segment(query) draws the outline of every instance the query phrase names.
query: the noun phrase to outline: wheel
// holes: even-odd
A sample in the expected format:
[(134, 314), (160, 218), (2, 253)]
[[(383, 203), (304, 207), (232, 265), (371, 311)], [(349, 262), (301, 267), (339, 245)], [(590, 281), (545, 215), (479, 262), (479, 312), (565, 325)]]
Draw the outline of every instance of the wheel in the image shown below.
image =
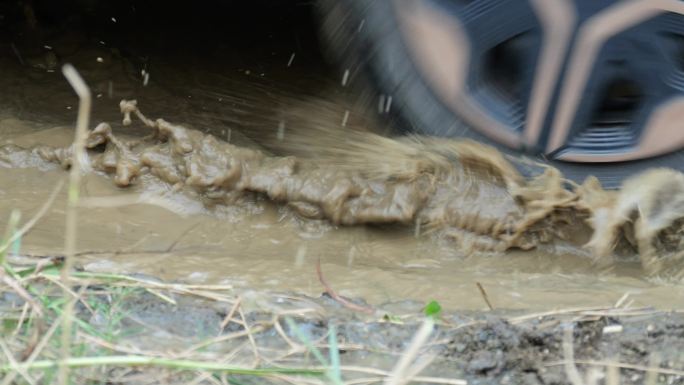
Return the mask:
[[(380, 111), (399, 118), (404, 129), (428, 135), (469, 138), (491, 144), (508, 153), (529, 155), (557, 167), (570, 179), (580, 182), (589, 175), (596, 175), (607, 188), (617, 187), (624, 178), (651, 167), (668, 167), (684, 171), (684, 0), (321, 0), (319, 5), (326, 44), (349, 79), (368, 78), (379, 95)], [(534, 172), (521, 165), (525, 172)]]

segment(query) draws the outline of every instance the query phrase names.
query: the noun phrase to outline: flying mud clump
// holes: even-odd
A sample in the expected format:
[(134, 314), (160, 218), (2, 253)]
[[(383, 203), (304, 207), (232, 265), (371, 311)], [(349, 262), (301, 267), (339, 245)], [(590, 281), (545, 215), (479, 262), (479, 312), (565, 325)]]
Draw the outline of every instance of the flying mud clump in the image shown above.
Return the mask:
[[(312, 157), (274, 156), (260, 150), (235, 146), (210, 135), (159, 119), (152, 121), (141, 114), (136, 102), (123, 100), (120, 104), (124, 125), (131, 125), (133, 115), (152, 131), (147, 137), (125, 140), (114, 134), (109, 124), (103, 122), (89, 132), (87, 144), (90, 169), (112, 176), (117, 186), (128, 187), (144, 176), (153, 176), (174, 189), (191, 189), (206, 204), (233, 204), (248, 195), (261, 194), (276, 202), (286, 204), (304, 218), (325, 219), (338, 225), (400, 224), (453, 240), (456, 246), (468, 251), (504, 251), (516, 248), (525, 250), (556, 242), (586, 245), (596, 260), (602, 263), (612, 260), (615, 255), (639, 255), (645, 268), (651, 272), (662, 271), (664, 260), (679, 262), (684, 250), (684, 175), (670, 169), (653, 169), (626, 181), (620, 191), (605, 191), (596, 178), (589, 178), (581, 185), (568, 188), (569, 184), (556, 169), (547, 167), (543, 173), (531, 179), (524, 179), (503, 155), (494, 149), (476, 142), (414, 137), (394, 139), (363, 131), (321, 129), (291, 135), (291, 140), (306, 149)], [(69, 168), (72, 149), (41, 146), (27, 149), (8, 145), (0, 147), (0, 167), (40, 167), (49, 162)]]

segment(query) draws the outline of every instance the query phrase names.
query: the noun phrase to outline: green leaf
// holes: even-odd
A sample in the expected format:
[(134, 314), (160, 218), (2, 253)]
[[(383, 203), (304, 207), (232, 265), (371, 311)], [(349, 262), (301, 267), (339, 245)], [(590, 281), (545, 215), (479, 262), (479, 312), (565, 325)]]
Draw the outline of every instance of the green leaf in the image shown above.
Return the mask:
[(434, 318), (438, 318), (440, 316), (442, 309), (441, 305), (436, 301), (434, 300), (425, 305), (424, 312), (426, 316)]

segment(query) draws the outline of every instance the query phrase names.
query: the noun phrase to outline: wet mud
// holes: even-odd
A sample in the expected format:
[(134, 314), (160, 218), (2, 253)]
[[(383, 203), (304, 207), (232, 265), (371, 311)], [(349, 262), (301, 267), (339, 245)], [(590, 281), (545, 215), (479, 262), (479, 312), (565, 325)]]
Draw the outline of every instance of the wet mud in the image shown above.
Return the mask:
[[(291, 293), (244, 293), (241, 304), (247, 310), (237, 319), (229, 318), (235, 308), (229, 303), (165, 290), (153, 293), (140, 289), (112, 296), (111, 289), (94, 285), (88, 289), (88, 307), (78, 303), (77, 317), (92, 326), (88, 350), (95, 352), (103, 347), (122, 353), (159, 355), (186, 358), (228, 360), (234, 365), (249, 366), (256, 360), (277, 367), (289, 366), (320, 368), (322, 364), (301, 344), (304, 337), (327, 357), (331, 346), (326, 343), (334, 326), (345, 381), (380, 382), (378, 375), (392, 371), (397, 361), (406, 351), (420, 326), (420, 303), (405, 302), (400, 310), (414, 309), (414, 313), (394, 313), (398, 308), (391, 304), (379, 305), (376, 318), (355, 316), (328, 296), (309, 297)], [(684, 367), (681, 347), (684, 343), (684, 313), (620, 307), (613, 308), (579, 308), (537, 313), (504, 311), (484, 312), (459, 311), (441, 314), (433, 331), (421, 350), (421, 357), (430, 357), (413, 381), (421, 383), (515, 384), (542, 384), (605, 383), (636, 384), (653, 383), (684, 384)], [(166, 373), (147, 368), (133, 370), (111, 367), (98, 372), (98, 378), (106, 378), (109, 383), (147, 383), (151, 377), (163, 376), (170, 384), (185, 383), (192, 380), (203, 383), (190, 373)], [(16, 306), (21, 304), (21, 299), (0, 295), (0, 308), (11, 302)], [(230, 382), (250, 383), (255, 379), (231, 374)], [(99, 335), (117, 335), (116, 344), (107, 344)], [(291, 383), (281, 379), (264, 379), (257, 383)], [(122, 315), (113, 319), (107, 312), (110, 307)], [(77, 375), (85, 378), (93, 375), (84, 369)], [(214, 293), (210, 297), (222, 298), (222, 294)]]
[[(620, 231), (594, 230), (594, 223), (625, 209), (626, 191), (605, 191), (593, 179), (580, 186), (568, 186), (553, 168), (530, 181), (522, 178), (511, 164), (494, 150), (469, 142), (430, 143), (431, 139), (417, 138), (392, 139), (367, 131), (340, 131), (321, 124), (298, 131), (292, 127), (285, 138), (263, 136), (262, 146), (247, 141), (238, 146), (197, 130), (143, 116), (133, 101), (123, 101), (119, 107), (127, 125), (101, 123), (89, 133), (87, 167), (92, 170), (85, 178), (79, 258), (81, 265), (92, 271), (142, 272), (168, 279), (196, 282), (229, 282), (246, 288), (287, 289), (313, 294), (322, 290), (313, 268), (319, 258), (329, 281), (344, 294), (367, 299), (374, 303), (415, 299), (426, 301), (435, 298), (449, 308), (482, 308), (485, 304), (475, 284), (484, 284), (497, 307), (536, 309), (582, 304), (599, 306), (613, 303), (627, 292), (637, 304), (677, 309), (682, 293), (678, 284), (679, 222), (675, 221), (651, 242), (660, 260), (671, 263), (647, 282), (645, 270), (638, 266), (639, 245), (631, 221), (616, 224)], [(5, 187), (8, 205), (32, 211), (45, 198), (71, 161), (70, 127), (57, 128), (16, 135), (0, 151), (7, 177), (23, 181), (15, 190)], [(31, 255), (60, 254), (62, 216), (48, 215), (45, 226), (37, 228), (23, 243)], [(613, 244), (603, 257), (584, 246), (593, 242)], [(670, 175), (668, 183), (678, 177), (666, 170), (657, 170), (641, 179)], [(26, 200), (27, 187), (39, 194), (32, 200)], [(659, 190), (655, 188), (636, 197), (647, 198)], [(285, 151), (297, 156), (274, 156)]]
[[(135, 101), (121, 100), (120, 107), (124, 126), (131, 125), (133, 115), (152, 132), (148, 137), (133, 139), (117, 136), (108, 123), (102, 123), (89, 132), (86, 144), (89, 152), (81, 167), (110, 175), (117, 187), (125, 188), (153, 176), (162, 190), (177, 191), (185, 190), (206, 207), (234, 205), (259, 195), (286, 206), (303, 219), (326, 220), (335, 225), (413, 225), (417, 236), (423, 231), (453, 241), (453, 247), (463, 250), (504, 252), (512, 249), (529, 250), (541, 245), (562, 241), (574, 247), (587, 247), (596, 261), (605, 264), (617, 247), (632, 251), (632, 256), (640, 256), (643, 267), (657, 273), (664, 254), (674, 255), (675, 262), (679, 260), (684, 209), (684, 175), (668, 169), (655, 169), (629, 179), (620, 191), (605, 191), (596, 179), (590, 178), (583, 184), (570, 189), (560, 173), (552, 168), (531, 180), (525, 180), (496, 149), (472, 142), (412, 137), (400, 140), (360, 131), (327, 131), (322, 127), (317, 130), (290, 134), (289, 139), (317, 155), (308, 160), (289, 156), (271, 156), (262, 151), (233, 145), (208, 134), (160, 119), (150, 120), (141, 113)], [(50, 163), (69, 169), (73, 158), (73, 146), (62, 147), (40, 146), (25, 149), (14, 145), (0, 146), (0, 160), (5, 168), (48, 168)]]
[[(574, 325), (572, 341), (583, 374), (599, 360), (648, 366), (653, 352), (662, 352), (661, 366), (680, 371), (683, 321), (680, 312), (684, 291), (682, 284), (684, 213), (684, 176), (663, 168), (632, 177), (618, 190), (605, 190), (593, 177), (578, 185), (565, 180), (556, 170), (533, 164), (541, 173), (524, 177), (517, 171), (531, 161), (509, 157), (476, 143), (396, 135), (366, 112), (362, 102), (292, 42), (285, 48), (248, 48), (238, 55), (233, 42), (204, 56), (175, 51), (141, 57), (110, 46), (111, 40), (61, 34), (50, 41), (52, 54), (33, 53), (17, 42), (0, 41), (2, 68), (0, 102), (0, 227), (4, 227), (15, 208), (27, 219), (37, 212), (70, 168), (77, 100), (59, 72), (60, 64), (73, 62), (95, 95), (81, 195), (76, 263), (81, 271), (142, 275), (170, 282), (231, 285), (247, 304), (250, 323), (273, 317), (263, 310), (305, 303), (321, 311), (315, 317), (298, 320), (315, 336), (323, 336), (330, 324), (338, 325), (339, 339), (351, 347), (343, 352), (347, 364), (362, 362), (389, 370), (414, 333), (425, 302), (436, 300), (445, 308), (445, 317), (430, 348), (439, 357), (424, 375), (466, 378), (471, 383), (567, 383), (563, 342), (565, 326)], [(144, 347), (166, 342), (171, 350), (215, 331), (226, 311), (192, 297), (178, 299), (177, 307), (145, 294), (127, 299), (128, 327), (150, 326), (149, 333), (128, 341)], [(22, 240), (21, 249), (7, 256), (11, 263), (62, 255), (67, 191), (61, 189), (50, 209)], [(376, 310), (372, 317), (351, 312), (325, 295), (315, 267), (319, 261), (324, 278), (342, 297)], [(255, 335), (260, 344), (287, 345), (269, 328)], [(624, 369), (623, 383), (644, 383), (644, 370)], [(381, 317), (385, 314), (412, 314), (404, 324)], [(132, 35), (127, 44), (150, 38), (148, 34)], [(676, 383), (682, 379), (675, 374), (659, 379)], [(562, 311), (579, 307), (605, 310)], [(531, 311), (551, 314), (528, 317)], [(86, 319), (94, 325), (103, 317)]]

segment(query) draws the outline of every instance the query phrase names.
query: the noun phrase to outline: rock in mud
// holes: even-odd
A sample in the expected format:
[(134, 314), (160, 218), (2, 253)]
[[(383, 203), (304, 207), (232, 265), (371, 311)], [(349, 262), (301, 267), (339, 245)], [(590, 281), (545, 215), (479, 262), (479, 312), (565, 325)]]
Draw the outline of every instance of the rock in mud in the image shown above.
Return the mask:
[(499, 349), (495, 352), (489, 351), (483, 351), (477, 352), (468, 364), (467, 369), (468, 372), (476, 374), (486, 374), (491, 371), (499, 367), (501, 364), (503, 354)]

